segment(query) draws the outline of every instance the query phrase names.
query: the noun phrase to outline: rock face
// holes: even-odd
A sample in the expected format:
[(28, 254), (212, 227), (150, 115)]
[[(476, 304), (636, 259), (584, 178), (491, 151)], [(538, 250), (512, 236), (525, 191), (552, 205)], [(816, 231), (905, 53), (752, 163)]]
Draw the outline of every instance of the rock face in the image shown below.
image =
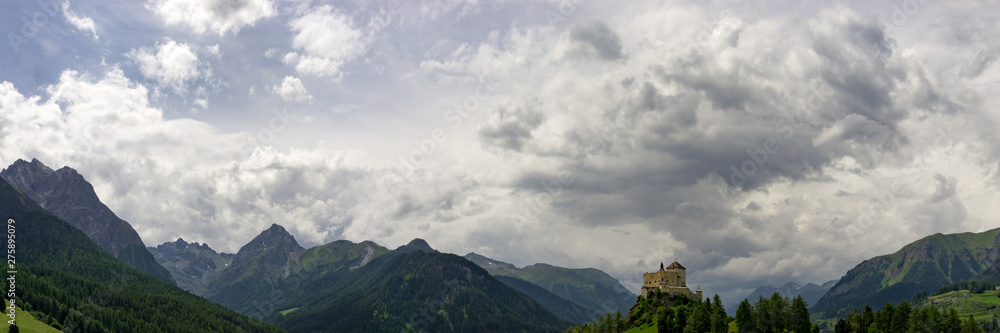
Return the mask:
[(235, 258), (234, 254), (216, 252), (206, 244), (189, 243), (182, 239), (172, 242), (167, 242), (148, 249), (153, 255), (157, 262), (166, 268), (177, 282), (178, 286), (190, 292), (203, 297), (209, 293), (207, 287), (210, 281), (221, 273), (224, 269), (228, 267)]
[(164, 281), (175, 284), (174, 280), (166, 269), (158, 264), (129, 223), (116, 216), (97, 196), (91, 184), (72, 168), (64, 167), (58, 170), (53, 170), (34, 158), (31, 162), (18, 160), (0, 173), (2, 178), (47, 210), (82, 231), (101, 247), (130, 266)]
[(278, 283), (289, 275), (294, 267), (298, 264), (299, 258), (304, 250), (290, 234), (280, 225), (273, 224), (270, 228), (264, 231), (240, 249), (234, 257), (230, 265), (220, 273), (218, 277), (211, 281), (208, 286), (207, 299), (239, 311), (244, 311), (245, 303), (251, 299), (266, 299), (267, 295), (273, 291)]
[(290, 260), (297, 260), (298, 256), (304, 250), (291, 235), (281, 226), (273, 223), (270, 228), (264, 231), (248, 243), (241, 248), (235, 256), (232, 265), (235, 267), (244, 267), (255, 263), (263, 266), (264, 270), (269, 276), (278, 277), (279, 274), (282, 277), (287, 276), (288, 272), (288, 265)]

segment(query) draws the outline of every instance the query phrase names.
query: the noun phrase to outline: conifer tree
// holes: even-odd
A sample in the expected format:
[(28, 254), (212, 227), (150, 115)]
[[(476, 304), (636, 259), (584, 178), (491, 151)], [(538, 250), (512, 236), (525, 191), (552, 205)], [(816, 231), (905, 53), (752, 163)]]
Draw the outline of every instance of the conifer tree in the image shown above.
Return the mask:
[(739, 303), (736, 314), (736, 319), (737, 328), (739, 332), (750, 332), (754, 325), (753, 310), (748, 300), (745, 299)]
[(809, 332), (811, 324), (807, 305), (804, 299), (800, 296), (796, 296), (792, 301), (791, 310), (791, 325), (790, 329), (794, 332), (800, 332), (802, 333)]

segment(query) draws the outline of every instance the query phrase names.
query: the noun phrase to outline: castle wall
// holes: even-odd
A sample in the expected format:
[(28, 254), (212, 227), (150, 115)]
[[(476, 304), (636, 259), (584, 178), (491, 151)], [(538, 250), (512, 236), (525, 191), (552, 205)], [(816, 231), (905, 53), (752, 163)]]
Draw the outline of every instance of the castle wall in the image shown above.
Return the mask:
[(702, 293), (700, 290), (697, 292), (691, 292), (691, 290), (685, 287), (642, 287), (641, 293), (643, 297), (647, 298), (655, 294), (658, 289), (662, 294), (668, 296), (677, 295), (681, 295), (685, 296), (701, 301), (702, 299)]
[(644, 286), (677, 286), (686, 287), (686, 273), (684, 270), (676, 269), (667, 269), (656, 272), (643, 274)]

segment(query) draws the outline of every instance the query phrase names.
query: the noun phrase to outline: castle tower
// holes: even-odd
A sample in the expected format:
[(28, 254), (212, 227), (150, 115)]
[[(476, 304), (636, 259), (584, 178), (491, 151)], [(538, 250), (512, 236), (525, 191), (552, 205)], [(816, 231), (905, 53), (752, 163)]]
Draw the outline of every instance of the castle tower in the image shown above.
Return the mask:
[(683, 266), (676, 260), (664, 269), (666, 273), (667, 286), (686, 287), (686, 268)]

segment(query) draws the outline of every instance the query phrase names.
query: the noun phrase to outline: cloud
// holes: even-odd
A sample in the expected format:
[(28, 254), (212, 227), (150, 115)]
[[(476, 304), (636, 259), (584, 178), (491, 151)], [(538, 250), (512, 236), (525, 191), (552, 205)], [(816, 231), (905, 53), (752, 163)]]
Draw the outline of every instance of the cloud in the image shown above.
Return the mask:
[(957, 197), (957, 177), (947, 177), (938, 173), (933, 176), (935, 188), (934, 192), (924, 201), (913, 205), (909, 210), (910, 220), (909, 229), (918, 234), (928, 234), (940, 232), (950, 233), (967, 231), (963, 227), (969, 216), (968, 210), (960, 197)]
[[(54, 166), (69, 166), (78, 170), (93, 184), (102, 201), (135, 226), (146, 243), (151, 245), (179, 237), (204, 240), (224, 250), (233, 251), (276, 220), (286, 225), (302, 242), (318, 244), (339, 239), (352, 220), (352, 210), (376, 186), (360, 152), (320, 150), (279, 153), (268, 147), (249, 147), (253, 156), (242, 156), (241, 152), (247, 149), (246, 133), (222, 133), (206, 123), (184, 118), (172, 120), (165, 119), (162, 111), (150, 105), (147, 88), (127, 79), (121, 70), (112, 69), (98, 77), (65, 70), (57, 83), (45, 88), (45, 96), (24, 96), (9, 82), (0, 83), (0, 122), (5, 130), (0, 133), (0, 159), (11, 162), (19, 158), (38, 158)], [(300, 225), (291, 221), (312, 221)], [(168, 196), (179, 200), (162, 200)]]
[(482, 125), (479, 131), (480, 140), (485, 145), (517, 151), (521, 151), (525, 143), (532, 138), (532, 131), (544, 122), (545, 117), (541, 110), (541, 102), (537, 101), (531, 101), (526, 105), (521, 105), (502, 107), (487, 123)]
[(62, 4), (62, 12), (68, 22), (76, 29), (80, 31), (90, 32), (93, 36), (95, 40), (100, 38), (98, 37), (96, 25), (92, 18), (84, 16), (79, 16), (69, 10), (70, 5), (68, 1)]
[(267, 0), (151, 0), (145, 5), (157, 13), (167, 25), (174, 25), (183, 24), (192, 29), (195, 33), (202, 34), (208, 32), (213, 32), (221, 36), (225, 35), (231, 32), (235, 34), (243, 27), (254, 25), (257, 21), (273, 16), (276, 12), (271, 1)]
[(283, 63), (293, 66), (298, 74), (338, 78), (343, 75), (341, 70), (344, 64), (362, 55), (366, 52), (369, 41), (369, 37), (361, 30), (354, 26), (353, 20), (350, 16), (334, 11), (331, 6), (324, 5), (290, 21), (288, 25), (290, 29), (295, 35), (292, 41), (292, 47), (303, 52), (289, 52), (282, 59)]
[(934, 178), (936, 186), (936, 190), (928, 201), (930, 203), (938, 202), (955, 196), (956, 192), (957, 179), (953, 177), (946, 177), (940, 174), (935, 174)]
[(286, 76), (282, 81), (281, 85), (273, 87), (273, 92), (279, 95), (283, 100), (299, 102), (311, 99), (313, 98), (306, 89), (299, 78), (290, 76)]
[(588, 46), (589, 50), (596, 51), (597, 56), (604, 60), (616, 60), (622, 58), (622, 47), (620, 38), (604, 23), (600, 22), (593, 22), (595, 23), (580, 24), (573, 27), (570, 33), (572, 39), (582, 45)]
[[(499, 178), (490, 186), (509, 191), (504, 208), (522, 216), (532, 227), (491, 214), (480, 219), (458, 218), (448, 223), (480, 228), (472, 242), (507, 258), (560, 257), (543, 249), (524, 250), (541, 230), (555, 229), (587, 244), (603, 244), (611, 229), (650, 234), (650, 242), (638, 240), (631, 257), (620, 251), (603, 258), (612, 265), (579, 253), (566, 262), (590, 261), (627, 279), (640, 276), (643, 261), (650, 268), (665, 257), (682, 257), (709, 289), (728, 290), (721, 281), (737, 282), (749, 289), (761, 284), (794, 281), (821, 282), (834, 278), (867, 257), (891, 251), (934, 230), (981, 230), (996, 224), (987, 218), (973, 222), (969, 198), (954, 195), (955, 181), (937, 182), (937, 189), (885, 194), (879, 190), (910, 172), (926, 180), (949, 163), (966, 163), (968, 175), (988, 173), (992, 166), (974, 166), (977, 153), (928, 162), (920, 154), (972, 138), (947, 138), (954, 143), (937, 142), (934, 124), (952, 123), (956, 114), (982, 114), (982, 90), (970, 90), (943, 70), (928, 78), (925, 65), (932, 53), (907, 56), (873, 19), (839, 7), (827, 8), (808, 20), (777, 18), (747, 20), (725, 15), (716, 21), (692, 7), (672, 6), (626, 13), (597, 23), (574, 24), (568, 34), (545, 28), (512, 28), (494, 39), (465, 47), (450, 58), (421, 64), (429, 72), (461, 83), (486, 73), (500, 77), (501, 99), (519, 102), (539, 100), (543, 118), (533, 118), (526, 112), (498, 107), (475, 132), (482, 150), (502, 148), (508, 153), (480, 166)], [(407, 199), (406, 219), (414, 219), (434, 204), (414, 196)], [(941, 203), (923, 210), (932, 191), (940, 192)], [(578, 55), (607, 60), (580, 66)], [(470, 160), (474, 153), (450, 153)], [(662, 31), (649, 28), (667, 22)], [(987, 192), (988, 184), (974, 184)], [(882, 244), (859, 248), (856, 244)]]
[(155, 48), (146, 47), (130, 51), (127, 56), (137, 64), (141, 73), (148, 79), (157, 82), (160, 86), (171, 87), (175, 92), (180, 93), (185, 92), (187, 83), (200, 76), (198, 57), (189, 45), (184, 43), (178, 43), (168, 38), (165, 42), (157, 44)]
[(203, 99), (195, 99), (193, 103), (194, 104), (202, 108), (203, 109), (207, 109), (209, 105), (209, 103), (207, 100)]
[(459, 20), (481, 13), (481, 3), (476, 0), (442, 0), (440, 1), (432, 1), (422, 2), (419, 8), (419, 12), (422, 19), (432, 21), (445, 17), (450, 17)]

